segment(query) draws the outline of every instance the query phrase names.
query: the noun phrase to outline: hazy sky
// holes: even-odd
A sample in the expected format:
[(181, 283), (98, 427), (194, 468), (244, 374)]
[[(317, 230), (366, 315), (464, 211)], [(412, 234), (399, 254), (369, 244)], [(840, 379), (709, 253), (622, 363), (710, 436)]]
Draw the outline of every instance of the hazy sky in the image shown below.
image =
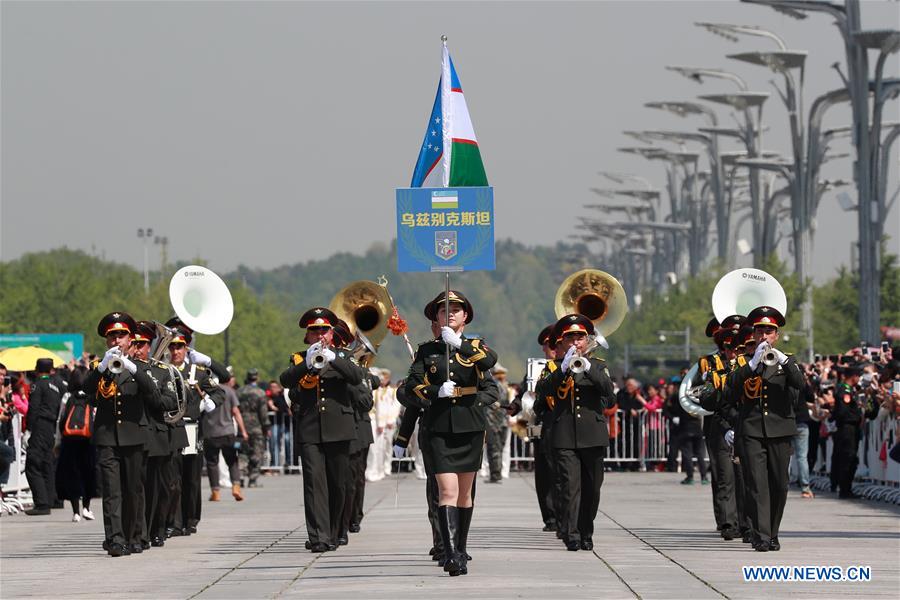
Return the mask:
[[(840, 34), (824, 14), (797, 21), (764, 7), (723, 0), (700, 2), (455, 3), (159, 2), (2, 2), (2, 187), (0, 259), (11, 260), (26, 252), (68, 245), (141, 266), (143, 254), (135, 229), (148, 226), (170, 239), (170, 261), (201, 256), (220, 272), (239, 265), (269, 267), (327, 256), (338, 249), (356, 251), (395, 237), (394, 188), (408, 185), (439, 79), (440, 35), (447, 33), (495, 196), (497, 235), (535, 244), (568, 239), (585, 203), (597, 199), (587, 188), (610, 185), (596, 173), (601, 170), (639, 173), (663, 185), (663, 165), (616, 152), (617, 147), (637, 143), (621, 134), (622, 129), (692, 129), (704, 123), (642, 107), (647, 100), (693, 100), (700, 94), (734, 90), (729, 82), (712, 80), (702, 86), (663, 69), (666, 64), (718, 67), (738, 71), (755, 91), (773, 92), (765, 111), (765, 147), (788, 154), (787, 115), (770, 83), (775, 77), (769, 70), (725, 59), (726, 53), (775, 47), (768, 39), (746, 38), (736, 45), (692, 25), (696, 20), (758, 25), (779, 33), (793, 49), (808, 49), (806, 106), (818, 95), (841, 85), (831, 63), (845, 60)], [(850, 244), (857, 236), (856, 214), (841, 211), (832, 192), (823, 199), (813, 266), (820, 280), (848, 261)], [(866, 28), (899, 27), (896, 1), (868, 1), (862, 7)], [(849, 159), (826, 164), (825, 177), (851, 179)], [(888, 217), (892, 251), (898, 251), (900, 221), (897, 206)], [(849, 124), (849, 111), (839, 107), (827, 113), (826, 128)], [(889, 195), (896, 189), (898, 151), (895, 147)], [(887, 75), (900, 76), (896, 54), (887, 64)], [(896, 100), (886, 110), (886, 121), (900, 118)], [(719, 110), (720, 123), (734, 123), (727, 111)], [(853, 152), (846, 139), (834, 151)], [(152, 250), (151, 267), (159, 265), (158, 249)]]

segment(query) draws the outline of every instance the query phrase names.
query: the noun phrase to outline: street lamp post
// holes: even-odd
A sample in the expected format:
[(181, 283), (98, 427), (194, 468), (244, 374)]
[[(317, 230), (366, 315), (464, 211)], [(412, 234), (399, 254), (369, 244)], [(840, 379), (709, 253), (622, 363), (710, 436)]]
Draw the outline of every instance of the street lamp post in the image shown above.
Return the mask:
[(153, 236), (153, 228), (138, 228), (137, 233), (137, 237), (143, 241), (143, 248), (144, 252), (143, 261), (143, 269), (145, 294), (149, 294), (149, 243)]
[(685, 361), (689, 363), (691, 362), (693, 358), (691, 354), (691, 328), (689, 324), (684, 330), (659, 330), (656, 332), (661, 343), (665, 343), (667, 336), (683, 336), (684, 338)]
[[(859, 328), (861, 338), (869, 340), (880, 340), (880, 261), (878, 256), (885, 215), (883, 200), (878, 193), (880, 126), (883, 104), (892, 94), (882, 92), (883, 70), (887, 55), (900, 50), (900, 37), (896, 30), (863, 31), (862, 26), (859, 0), (845, 0), (844, 4), (806, 0), (741, 0), (745, 2), (768, 6), (795, 16), (805, 16), (804, 11), (824, 12), (834, 18), (845, 45), (847, 68), (845, 83), (851, 102), (853, 118), (853, 139), (857, 154), (854, 166), (858, 195), (859, 269), (860, 276), (859, 295)], [(870, 87), (868, 57), (868, 49), (877, 49), (880, 53), (876, 63), (871, 123), (869, 115), (869, 99)]]

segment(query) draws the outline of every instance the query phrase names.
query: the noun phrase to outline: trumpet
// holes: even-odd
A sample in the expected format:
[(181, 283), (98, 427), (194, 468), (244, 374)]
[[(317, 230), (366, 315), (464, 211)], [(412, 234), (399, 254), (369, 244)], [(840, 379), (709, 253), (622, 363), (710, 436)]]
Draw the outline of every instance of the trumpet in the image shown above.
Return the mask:
[(772, 367), (778, 364), (778, 358), (773, 348), (769, 347), (763, 354), (761, 358), (762, 363), (767, 366)]
[(124, 369), (124, 356), (119, 348), (119, 354), (116, 356), (110, 359), (108, 367), (109, 372), (116, 375), (120, 374)]
[(571, 372), (576, 374), (583, 373), (590, 365), (589, 357), (592, 353), (600, 344), (596, 336), (590, 336), (588, 345), (582, 353), (576, 353), (576, 356), (572, 358), (569, 364), (569, 368)]
[(307, 360), (311, 368), (322, 370), (328, 363), (328, 360), (325, 354), (326, 347), (323, 343), (314, 351), (308, 354)]

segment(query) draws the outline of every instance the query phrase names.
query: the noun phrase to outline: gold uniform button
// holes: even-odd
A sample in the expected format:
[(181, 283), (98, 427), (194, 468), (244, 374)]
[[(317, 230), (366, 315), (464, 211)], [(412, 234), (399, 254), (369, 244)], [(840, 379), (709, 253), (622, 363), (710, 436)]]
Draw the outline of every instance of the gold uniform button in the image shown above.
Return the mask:
[(577, 418), (581, 418), (581, 414), (579, 414), (581, 413), (577, 414)]
[(122, 421), (120, 420), (117, 421), (118, 424), (122, 424)]
[(325, 411), (325, 407), (323, 407), (325, 406), (321, 407), (321, 411), (323, 412)]
[(451, 377), (454, 376), (454, 372), (451, 371), (450, 374)]
[(452, 405), (453, 404), (456, 404), (457, 400), (456, 402), (456, 399), (455, 399), (451, 400)]
[(768, 415), (768, 411), (764, 411), (764, 415)]

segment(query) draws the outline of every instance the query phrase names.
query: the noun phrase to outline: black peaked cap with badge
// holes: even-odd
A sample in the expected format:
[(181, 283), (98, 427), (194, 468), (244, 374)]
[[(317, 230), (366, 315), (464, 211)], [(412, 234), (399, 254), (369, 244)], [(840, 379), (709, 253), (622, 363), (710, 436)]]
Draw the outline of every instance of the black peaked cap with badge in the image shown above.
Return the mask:
[(746, 319), (746, 323), (753, 327), (760, 326), (784, 327), (786, 321), (784, 316), (776, 309), (770, 306), (762, 306), (755, 309), (749, 313)]
[(573, 313), (564, 316), (558, 320), (554, 326), (553, 335), (554, 339), (559, 340), (568, 333), (577, 332), (585, 333), (587, 335), (593, 335), (595, 331), (594, 325), (588, 317), (577, 313)]
[(117, 331), (125, 331), (129, 333), (134, 333), (136, 326), (135, 320), (127, 313), (123, 312), (113, 312), (102, 317), (97, 326), (97, 332), (100, 337), (106, 337), (110, 332)]
[[(457, 303), (462, 305), (463, 309), (467, 314), (465, 322), (467, 324), (473, 320), (474, 316), (474, 310), (472, 305), (466, 297), (459, 291), (450, 290), (449, 299), (450, 303)], [(437, 320), (437, 314), (440, 308), (445, 302), (445, 292), (441, 292), (430, 302), (424, 308), (424, 315), (432, 322)]]
[(334, 327), (339, 321), (338, 317), (329, 309), (325, 307), (315, 307), (308, 310), (301, 315), (298, 324), (300, 328), (307, 329), (311, 327)]
[(705, 333), (706, 337), (711, 338), (715, 333), (721, 326), (718, 320), (714, 316), (708, 323), (705, 329)]
[(551, 345), (555, 345), (555, 339), (552, 337), (555, 324), (551, 324), (543, 328), (539, 334), (537, 340), (538, 344), (542, 346), (549, 341)]

